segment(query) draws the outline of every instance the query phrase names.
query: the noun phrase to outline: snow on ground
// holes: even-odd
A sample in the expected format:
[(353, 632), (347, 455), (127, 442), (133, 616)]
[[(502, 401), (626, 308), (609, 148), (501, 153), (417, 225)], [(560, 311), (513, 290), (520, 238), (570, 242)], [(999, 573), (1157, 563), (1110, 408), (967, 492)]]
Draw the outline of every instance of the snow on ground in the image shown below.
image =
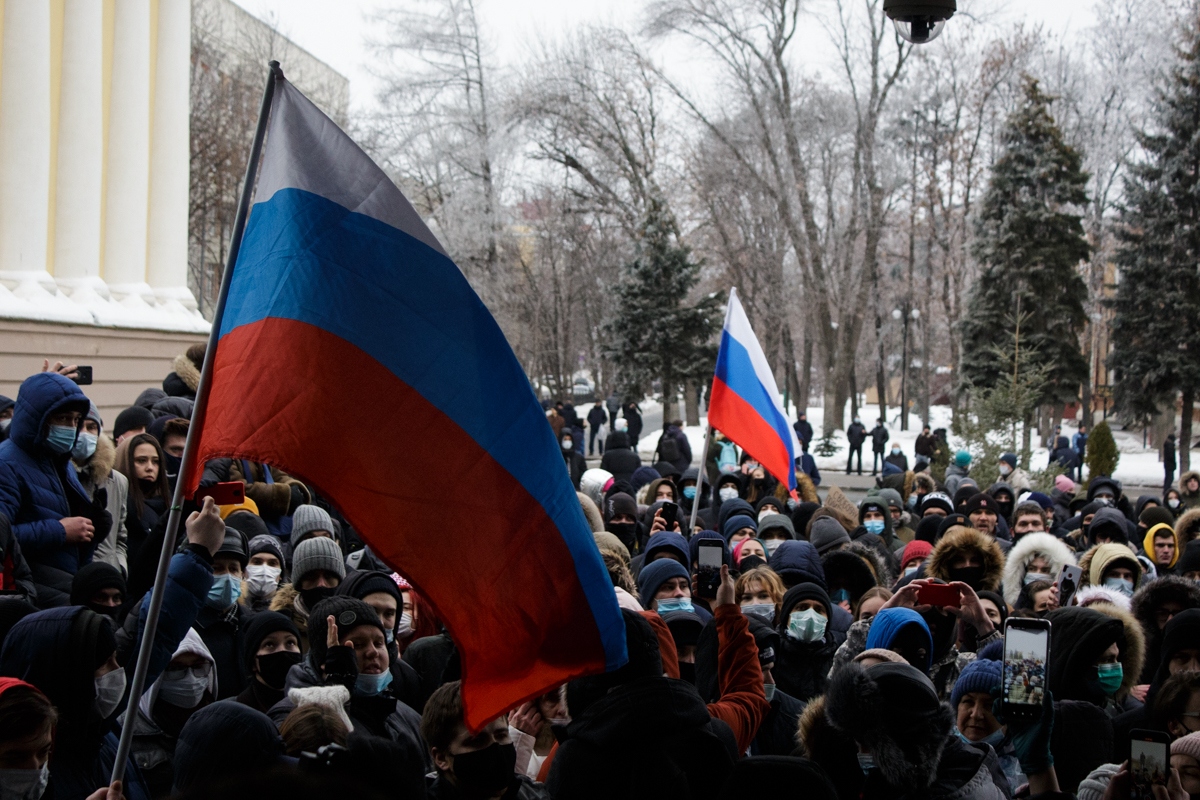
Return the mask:
[[(1141, 429), (1126, 431), (1114, 429), (1113, 434), (1121, 455), (1115, 477), (1125, 485), (1147, 487), (1162, 487), (1163, 471), (1157, 449), (1143, 447)], [(637, 448), (645, 463), (652, 464), (661, 429), (662, 404), (648, 399), (640, 404), (646, 424)], [(911, 465), (915, 458), (914, 447), (922, 426), (920, 416), (909, 414), (909, 431), (901, 431), (899, 413), (890, 408), (887, 423), (893, 442), (899, 442)], [(835, 455), (827, 457), (815, 456), (819, 470), (845, 470), (848, 453), (848, 443), (843, 430), (837, 430), (833, 436), (838, 449)], [(698, 463), (703, 445), (707, 421), (706, 415), (701, 415), (701, 426), (689, 426), (684, 429), (692, 446), (694, 463)], [(951, 410), (949, 406), (934, 406), (931, 411), (931, 427), (951, 429)], [(824, 410), (816, 406), (809, 409), (807, 417), (814, 430), (814, 443), (821, 438)], [(877, 405), (860, 406), (860, 416), (869, 433), (879, 415)], [(1035, 446), (1032, 450), (1032, 465), (1036, 470), (1045, 467), (1049, 460), (1049, 450)], [(870, 470), (872, 453), (869, 436), (863, 450), (865, 469)], [(1069, 438), (1077, 432), (1077, 423), (1063, 422), (1063, 434)], [(959, 447), (963, 442), (950, 434), (951, 447)], [(1193, 464), (1200, 456), (1200, 451), (1193, 450)], [(847, 409), (845, 420), (848, 425), (852, 420)]]

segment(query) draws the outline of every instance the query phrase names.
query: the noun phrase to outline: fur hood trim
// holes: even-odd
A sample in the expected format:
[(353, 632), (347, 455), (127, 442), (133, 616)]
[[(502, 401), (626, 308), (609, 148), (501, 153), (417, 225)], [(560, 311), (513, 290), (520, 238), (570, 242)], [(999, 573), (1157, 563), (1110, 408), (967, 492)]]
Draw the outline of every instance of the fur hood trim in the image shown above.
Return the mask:
[(814, 753), (828, 737), (832, 727), (828, 722), (825, 715), (825, 702), (823, 696), (818, 696), (810, 701), (805, 707), (799, 719), (796, 741), (803, 750), (808, 758), (813, 759)]
[(926, 576), (940, 579), (947, 582), (951, 580), (949, 576), (950, 566), (957, 556), (968, 554), (978, 554), (983, 560), (984, 574), (981, 584), (983, 590), (996, 592), (1001, 583), (1005, 568), (1005, 557), (996, 541), (988, 535), (974, 529), (963, 526), (955, 526), (950, 528), (933, 549), (925, 565)]
[(584, 512), (586, 518), (593, 533), (604, 532), (604, 524), (599, 509), (596, 504), (589, 496), (581, 492), (577, 492), (577, 496)]
[(913, 489), (917, 491), (921, 494), (928, 494), (936, 491), (936, 483), (932, 476), (926, 473), (914, 473), (913, 484)]
[(895, 578), (885, 561), (877, 550), (861, 542), (854, 541), (843, 547), (843, 551), (853, 553), (866, 561), (872, 572), (878, 586), (890, 587)]
[(797, 485), (796, 490), (801, 502), (808, 502), (819, 503), (821, 502), (815, 486), (809, 476), (797, 469), (796, 476)]
[(1096, 602), (1089, 607), (1094, 610), (1121, 621), (1124, 627), (1125, 644), (1120, 653), (1123, 675), (1122, 683), (1114, 698), (1119, 702), (1128, 696), (1133, 687), (1137, 684), (1143, 668), (1146, 655), (1146, 645), (1145, 636), (1141, 625), (1129, 609), (1103, 602)]
[(299, 592), (290, 582), (281, 585), (271, 599), (270, 610), (279, 612), (290, 618), (302, 634), (307, 634), (307, 619), (301, 616), (299, 612), (295, 607), (295, 602), (299, 597)]
[(954, 714), (947, 704), (941, 703), (931, 712), (920, 714), (908, 713), (900, 719), (883, 710), (890, 705), (883, 689), (860, 664), (852, 662), (841, 667), (830, 682), (825, 698), (826, 719), (834, 727), (855, 740), (872, 753), (875, 764), (890, 786), (919, 795), (933, 784), (943, 752), (954, 725)]
[(288, 699), (297, 707), (310, 704), (325, 706), (334, 712), (347, 727), (348, 731), (352, 732), (354, 727), (345, 709), (350, 702), (350, 693), (344, 686), (338, 685), (320, 686), (299, 687), (290, 689), (288, 693)]
[(1130, 599), (1119, 593), (1102, 586), (1085, 586), (1076, 591), (1073, 604), (1083, 607), (1090, 607), (1098, 603), (1106, 603), (1126, 609), (1130, 609)]
[(176, 374), (189, 388), (194, 394), (198, 389), (200, 376), (200, 372), (186, 354), (178, 354), (171, 363)]
[(1019, 598), (1029, 564), (1039, 556), (1045, 557), (1049, 561), (1050, 573), (1057, 576), (1065, 565), (1073, 565), (1077, 562), (1072, 549), (1051, 534), (1043, 533), (1028, 533), (1021, 537), (1013, 546), (1007, 555), (1003, 575), (1004, 598), (1011, 606), (1015, 607)]
[(1181, 550), (1190, 541), (1200, 536), (1200, 508), (1194, 508), (1186, 511), (1178, 518), (1175, 525), (1175, 529)]
[[(1110, 543), (1108, 544), (1094, 545), (1079, 558), (1079, 565), (1082, 569), (1081, 586), (1088, 585), (1101, 585), (1092, 582), (1092, 562), (1101, 548), (1106, 548), (1104, 552), (1105, 562), (1101, 565), (1105, 568), (1118, 558), (1126, 560), (1134, 566), (1136, 579), (1135, 592), (1141, 582), (1141, 568), (1135, 552), (1127, 545)], [(1124, 552), (1118, 551), (1114, 548), (1121, 548)]]
[(1200, 480), (1200, 471), (1190, 470), (1181, 474), (1178, 483), (1178, 490), (1183, 497), (1193, 498), (1197, 496), (1186, 491), (1186, 486), (1189, 480), (1193, 478)]
[(1177, 575), (1164, 575), (1153, 580), (1148, 581), (1135, 592), (1130, 607), (1132, 613), (1145, 631), (1150, 632), (1150, 639), (1156, 639), (1161, 633), (1157, 624), (1155, 609), (1168, 601), (1178, 602), (1184, 609), (1200, 607), (1200, 584)]
[(101, 486), (107, 482), (115, 465), (116, 455), (116, 448), (111, 438), (106, 434), (102, 433), (97, 439), (96, 449), (84, 468), (80, 472), (84, 477), (89, 478), (94, 486)]

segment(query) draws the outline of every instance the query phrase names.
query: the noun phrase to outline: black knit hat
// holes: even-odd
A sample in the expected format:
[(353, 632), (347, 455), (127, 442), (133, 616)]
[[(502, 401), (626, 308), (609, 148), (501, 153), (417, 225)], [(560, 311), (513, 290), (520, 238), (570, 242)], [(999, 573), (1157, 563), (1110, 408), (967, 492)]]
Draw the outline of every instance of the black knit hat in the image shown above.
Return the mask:
[(957, 526), (971, 527), (969, 520), (962, 514), (951, 514), (942, 519), (939, 525), (937, 536), (939, 542), (950, 528)]
[(86, 605), (97, 592), (103, 589), (115, 588), (119, 590), (123, 601), (127, 591), (126, 580), (117, 568), (109, 564), (102, 562), (93, 561), (78, 570), (74, 576), (72, 582), (70, 598), (70, 605)]
[(387, 593), (393, 596), (396, 600), (398, 607), (404, 602), (398, 585), (389, 574), (381, 571), (367, 570), (359, 570), (351, 573), (341, 582), (336, 591), (336, 595), (352, 597), (361, 600), (374, 593)]
[(932, 544), (937, 544), (939, 530), (943, 519), (940, 515), (930, 515), (921, 518), (915, 527), (914, 539)]
[(256, 514), (247, 510), (240, 510), (229, 514), (225, 519), (227, 525), (236, 529), (246, 535), (249, 540), (264, 535), (272, 535), (265, 522)]
[(263, 640), (271, 634), (280, 631), (284, 631), (295, 635), (299, 644), (300, 638), (299, 631), (290, 618), (278, 612), (272, 611), (261, 611), (251, 616), (244, 629), (242, 640), (242, 657), (247, 674), (253, 674), (256, 655)]
[(1188, 542), (1183, 551), (1176, 566), (1176, 570), (1179, 575), (1185, 575), (1189, 572), (1200, 571), (1200, 539), (1194, 539)]
[(308, 617), (308, 634), (311, 653), (315, 664), (323, 664), (326, 656), (327, 617), (333, 616), (337, 625), (340, 641), (351, 629), (364, 625), (372, 625), (384, 632), (383, 626), (375, 610), (364, 602), (358, 599), (341, 596), (333, 596), (318, 603)]
[(782, 600), (780, 610), (780, 627), (786, 629), (788, 616), (793, 608), (801, 601), (806, 599), (819, 601), (824, 605), (827, 617), (832, 617), (832, 609), (833, 605), (827, 592), (821, 587), (814, 583), (800, 583), (788, 590)]
[(112, 433), (115, 440), (131, 430), (146, 429), (154, 422), (154, 417), (151, 411), (140, 406), (132, 406), (120, 412), (116, 417)]
[(968, 516), (977, 511), (984, 510), (989, 510), (995, 514), (999, 514), (999, 508), (998, 503), (995, 498), (985, 493), (980, 492), (971, 496), (966, 502), (963, 508), (963, 513)]

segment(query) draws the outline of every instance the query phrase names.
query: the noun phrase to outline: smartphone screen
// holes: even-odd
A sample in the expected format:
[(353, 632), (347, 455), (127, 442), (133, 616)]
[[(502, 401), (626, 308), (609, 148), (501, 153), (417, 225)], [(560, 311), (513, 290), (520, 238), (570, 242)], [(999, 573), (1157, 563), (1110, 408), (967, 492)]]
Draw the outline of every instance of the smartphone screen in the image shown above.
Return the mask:
[(1059, 591), (1059, 603), (1060, 607), (1064, 607), (1068, 605), (1079, 584), (1082, 574), (1082, 568), (1075, 565), (1065, 565), (1058, 579)]
[(698, 567), (697, 582), (698, 596), (707, 599), (714, 599), (720, 584), (720, 572), (723, 561), (723, 546), (721, 542), (714, 540), (701, 540), (698, 549)]
[[(1131, 797), (1137, 800), (1153, 800), (1153, 785), (1165, 786), (1169, 775), (1169, 745), (1162, 741), (1151, 741), (1139, 737), (1139, 733), (1150, 734), (1151, 732), (1133, 731), (1131, 735), (1130, 768), (1132, 783)], [(1152, 738), (1161, 738), (1159, 735)]]
[(678, 505), (671, 502), (665, 502), (660, 509), (660, 514), (665, 524), (667, 531), (672, 530), (677, 518)]
[(1027, 627), (1013, 624), (1017, 620), (1010, 620), (1006, 626), (1004, 638), (1004, 693), (1005, 713), (1027, 716), (1035, 716), (1044, 699), (1046, 676), (1046, 665), (1049, 646), (1049, 625)]
[(707, 568), (719, 570), (722, 565), (723, 546), (717, 540), (712, 540), (715, 544), (707, 545), (703, 540), (700, 544), (698, 550), (698, 563), (701, 568)]

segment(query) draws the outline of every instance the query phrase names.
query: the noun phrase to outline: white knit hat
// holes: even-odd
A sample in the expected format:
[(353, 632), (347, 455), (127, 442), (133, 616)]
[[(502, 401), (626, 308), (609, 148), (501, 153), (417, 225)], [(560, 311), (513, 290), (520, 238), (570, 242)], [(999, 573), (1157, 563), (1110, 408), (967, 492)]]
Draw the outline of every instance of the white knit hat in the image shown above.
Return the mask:
[(1103, 764), (1091, 772), (1080, 784), (1076, 792), (1077, 800), (1103, 800), (1111, 780), (1120, 769), (1120, 764)]

